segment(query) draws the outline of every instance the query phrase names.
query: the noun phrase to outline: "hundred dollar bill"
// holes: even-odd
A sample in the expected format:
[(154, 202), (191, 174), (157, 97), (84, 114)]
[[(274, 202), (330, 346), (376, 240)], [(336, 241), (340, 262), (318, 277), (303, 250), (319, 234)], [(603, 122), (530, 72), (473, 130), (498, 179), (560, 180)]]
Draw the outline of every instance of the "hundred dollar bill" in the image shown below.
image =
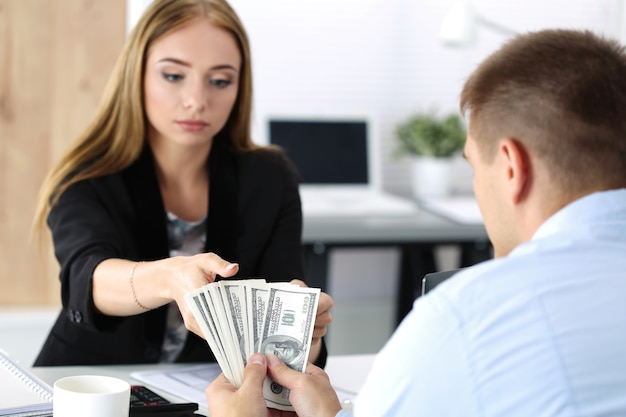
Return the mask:
[(225, 293), (227, 302), (226, 311), (229, 322), (232, 323), (232, 333), (235, 340), (232, 347), (235, 351), (232, 356), (239, 358), (244, 368), (247, 363), (247, 358), (251, 355), (248, 353), (250, 343), (247, 328), (248, 323), (247, 316), (247, 306), (245, 300), (245, 295), (244, 286), (238, 282), (232, 282), (220, 281), (219, 284), (223, 289)]
[[(255, 344), (254, 327), (254, 315), (253, 304), (251, 300), (252, 294), (251, 287), (263, 288), (265, 293), (267, 293), (268, 283), (263, 279), (247, 279), (236, 281), (220, 281), (227, 291), (229, 303), (232, 305), (231, 312), (241, 312), (241, 314), (236, 313), (236, 323), (237, 328), (236, 335), (239, 339), (244, 367), (247, 363), (247, 359), (258, 349)], [(262, 316), (265, 316), (263, 311)]]
[(250, 304), (249, 310), (250, 314), (250, 326), (248, 330), (252, 346), (252, 353), (260, 351), (260, 342), (262, 337), (264, 320), (266, 315), (269, 290), (269, 286), (265, 283), (255, 283), (246, 286), (246, 291), (249, 295), (247, 300)]
[(244, 284), (246, 288), (250, 320), (250, 325), (249, 332), (252, 339), (252, 350), (250, 354), (261, 351), (261, 339), (263, 335), (263, 331), (267, 310), (267, 303), (269, 295), (269, 291), (270, 287), (277, 288), (302, 288), (297, 285), (284, 282), (272, 283), (268, 283), (263, 280), (254, 280), (255, 282)]
[[(305, 371), (311, 343), (319, 298), (320, 289), (295, 286), (270, 287), (268, 293), (266, 314), (264, 320), (260, 351), (266, 355), (273, 354), (282, 359), (288, 367), (301, 372)], [(268, 407), (282, 410), (293, 411), (289, 398), (289, 390), (276, 383), (267, 377), (263, 385), (263, 393)]]
[(229, 315), (230, 308), (227, 296), (222, 285), (218, 282), (203, 286), (205, 294), (209, 294), (212, 305), (210, 305), (214, 314), (216, 328), (221, 338), (228, 363), (232, 371), (233, 379), (228, 378), (234, 386), (239, 387), (243, 382), (243, 377), (244, 363), (241, 359), (241, 354), (239, 353), (238, 340), (236, 336), (235, 325)]
[(221, 340), (220, 335), (217, 331), (213, 317), (202, 287), (186, 294), (184, 298), (186, 303), (192, 312), (209, 346), (226, 377), (232, 382), (234, 378), (230, 365), (227, 360)]

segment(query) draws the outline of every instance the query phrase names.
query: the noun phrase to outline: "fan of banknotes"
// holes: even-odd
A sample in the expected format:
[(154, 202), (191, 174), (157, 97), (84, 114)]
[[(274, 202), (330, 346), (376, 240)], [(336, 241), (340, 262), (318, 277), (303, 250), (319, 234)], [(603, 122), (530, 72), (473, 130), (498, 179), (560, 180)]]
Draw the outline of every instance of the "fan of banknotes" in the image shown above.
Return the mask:
[[(247, 279), (245, 280), (223, 280), (205, 285), (185, 295), (185, 300), (199, 325), (222, 371), (232, 384), (238, 387), (243, 383), (243, 374), (248, 358), (255, 352), (274, 354), (279, 357), (290, 367), (301, 372), (305, 370), (309, 353), (320, 292), (319, 288), (302, 287), (288, 283), (269, 283), (262, 279)], [(268, 407), (284, 410), (293, 410), (288, 398), (289, 394), (287, 389), (266, 378), (263, 388), (264, 396)]]

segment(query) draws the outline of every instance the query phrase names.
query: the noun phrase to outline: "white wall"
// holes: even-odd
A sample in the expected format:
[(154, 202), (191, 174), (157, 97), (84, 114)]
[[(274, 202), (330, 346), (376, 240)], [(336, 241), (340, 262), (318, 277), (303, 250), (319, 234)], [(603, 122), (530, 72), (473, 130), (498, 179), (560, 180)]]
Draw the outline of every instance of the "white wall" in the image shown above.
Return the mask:
[[(479, 29), (476, 45), (468, 48), (458, 49), (443, 46), (437, 36), (441, 22), (453, 0), (230, 0), (249, 32), (252, 49), (255, 86), (255, 114), (254, 139), (265, 142), (264, 120), (268, 114), (308, 114), (312, 115), (371, 114), (376, 117), (378, 133), (384, 157), (383, 182), (386, 189), (403, 194), (409, 190), (406, 162), (394, 160), (389, 156), (393, 149), (393, 132), (395, 125), (412, 111), (436, 108), (443, 112), (456, 111), (458, 95), (466, 77), (481, 60), (505, 41), (506, 37), (485, 27)], [(474, 9), (482, 16), (518, 32), (550, 27), (585, 28), (604, 33), (621, 33), (616, 24), (622, 1), (610, 0), (474, 0)]]

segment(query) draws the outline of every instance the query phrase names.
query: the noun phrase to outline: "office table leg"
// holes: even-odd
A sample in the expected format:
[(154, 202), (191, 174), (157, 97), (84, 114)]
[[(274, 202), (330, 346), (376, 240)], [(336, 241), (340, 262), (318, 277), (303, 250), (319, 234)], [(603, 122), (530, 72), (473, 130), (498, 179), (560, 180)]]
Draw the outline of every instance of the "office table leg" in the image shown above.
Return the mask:
[(396, 324), (399, 324), (409, 311), (411, 310), (413, 302), (419, 295), (421, 290), (421, 280), (424, 275), (428, 273), (437, 271), (433, 244), (407, 244), (401, 246), (401, 257), (400, 274), (398, 283), (396, 310)]
[(321, 288), (321, 291), (328, 292), (328, 276), (329, 266), (328, 254), (330, 247), (321, 243), (314, 244), (308, 244), (304, 246), (305, 252), (305, 259), (306, 281), (308, 286), (312, 287)]
[(486, 240), (485, 241), (481, 241), (462, 243), (461, 246), (461, 254), (460, 267), (468, 267), (484, 261), (493, 258), (493, 249), (490, 241)]

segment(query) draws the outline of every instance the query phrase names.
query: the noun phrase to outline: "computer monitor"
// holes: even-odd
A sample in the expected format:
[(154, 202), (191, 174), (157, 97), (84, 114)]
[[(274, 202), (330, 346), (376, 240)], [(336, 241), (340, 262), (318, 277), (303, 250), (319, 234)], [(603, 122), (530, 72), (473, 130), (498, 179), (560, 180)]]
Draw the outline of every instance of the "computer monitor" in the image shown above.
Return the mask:
[(374, 215), (387, 216), (415, 213), (416, 208), (414, 202), (386, 192), (382, 188), (380, 155), (376, 138), (376, 131), (372, 116), (352, 116), (340, 115), (328, 116), (277, 115), (266, 118), (268, 143), (280, 146), (298, 169), (301, 175), (299, 187), (304, 217), (325, 217)]
[(320, 119), (269, 119), (269, 140), (271, 144), (277, 145), (284, 149), (287, 155), (294, 163), (302, 176), (302, 184), (310, 186), (366, 186), (370, 183), (371, 177), (369, 162), (369, 156), (368, 122), (365, 118), (360, 120)]

